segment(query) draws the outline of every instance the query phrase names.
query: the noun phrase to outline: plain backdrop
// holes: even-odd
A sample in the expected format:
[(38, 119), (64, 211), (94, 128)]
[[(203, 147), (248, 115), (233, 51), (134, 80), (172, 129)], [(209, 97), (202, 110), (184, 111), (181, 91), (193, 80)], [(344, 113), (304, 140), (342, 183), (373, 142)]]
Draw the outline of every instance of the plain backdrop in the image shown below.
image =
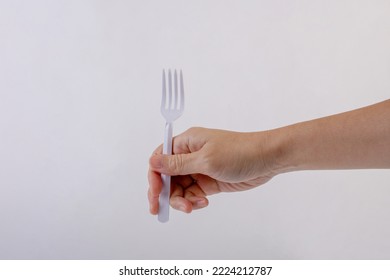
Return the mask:
[(331, 1), (296, 0), (240, 1), (215, 0), (191, 1), (60, 0), (55, 1), (0, 0), (0, 259), (390, 259), (390, 170), (306, 171), (281, 175), (263, 186), (247, 192), (211, 196), (209, 207), (188, 215), (172, 210), (170, 223), (161, 224), (148, 213), (147, 192), (148, 157), (163, 138), (164, 122), (159, 110), (161, 95), (161, 73), (163, 68), (183, 69), (186, 94), (186, 107), (183, 115), (175, 124), (174, 133), (179, 134), (193, 125), (241, 131), (265, 130), (341, 112), (388, 99), (390, 91), (390, 1)]

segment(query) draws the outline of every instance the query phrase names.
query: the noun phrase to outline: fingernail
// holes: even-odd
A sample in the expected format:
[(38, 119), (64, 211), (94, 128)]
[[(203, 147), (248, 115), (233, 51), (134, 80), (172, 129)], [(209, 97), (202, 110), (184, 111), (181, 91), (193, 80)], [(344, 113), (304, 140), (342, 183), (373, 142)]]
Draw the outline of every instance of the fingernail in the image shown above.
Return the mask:
[(196, 200), (194, 203), (195, 206), (198, 207), (203, 207), (207, 205), (207, 201), (204, 199), (198, 199), (200, 200)]
[(181, 205), (180, 207), (179, 205), (179, 210), (185, 213), (191, 213), (192, 209), (191, 211), (191, 208), (184, 206), (186, 205)]

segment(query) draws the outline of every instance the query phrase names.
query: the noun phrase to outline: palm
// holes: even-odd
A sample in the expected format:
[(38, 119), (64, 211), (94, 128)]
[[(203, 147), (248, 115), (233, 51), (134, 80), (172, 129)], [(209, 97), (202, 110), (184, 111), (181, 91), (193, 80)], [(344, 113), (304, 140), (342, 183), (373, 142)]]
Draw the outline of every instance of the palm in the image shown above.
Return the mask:
[(178, 203), (185, 203), (189, 208), (194, 209), (202, 208), (207, 205), (197, 205), (197, 202), (203, 201), (207, 204), (208, 203), (206, 196), (223, 192), (232, 192), (248, 190), (263, 184), (270, 180), (272, 177), (265, 176), (242, 182), (234, 182), (234, 183), (219, 181), (206, 175), (198, 174), (193, 175), (177, 176), (172, 177), (172, 188), (171, 203), (173, 207)]
[(216, 181), (217, 185), (218, 185), (221, 192), (230, 192), (243, 191), (251, 189), (261, 185), (265, 183), (271, 179), (272, 178), (264, 177), (258, 177), (260, 178), (253, 179), (245, 182), (231, 183)]

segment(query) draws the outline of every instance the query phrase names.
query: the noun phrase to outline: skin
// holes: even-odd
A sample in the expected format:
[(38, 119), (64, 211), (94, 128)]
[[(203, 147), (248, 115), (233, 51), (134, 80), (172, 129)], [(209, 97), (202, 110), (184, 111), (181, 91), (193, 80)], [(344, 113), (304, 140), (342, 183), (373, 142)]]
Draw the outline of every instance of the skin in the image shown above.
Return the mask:
[(206, 207), (209, 203), (207, 196), (223, 192), (232, 192), (248, 190), (261, 185), (265, 183), (275, 176), (282, 173), (302, 170), (390, 168), (390, 99), (386, 101), (352, 111), (295, 124), (272, 130), (246, 133), (202, 128), (192, 128), (173, 138), (173, 156), (162, 155), (162, 145), (158, 147), (150, 158), (148, 176), (149, 183), (148, 196), (151, 214), (156, 215), (158, 211), (158, 198), (162, 188), (161, 173), (172, 176), (170, 203), (173, 208), (188, 213), (194, 210)]

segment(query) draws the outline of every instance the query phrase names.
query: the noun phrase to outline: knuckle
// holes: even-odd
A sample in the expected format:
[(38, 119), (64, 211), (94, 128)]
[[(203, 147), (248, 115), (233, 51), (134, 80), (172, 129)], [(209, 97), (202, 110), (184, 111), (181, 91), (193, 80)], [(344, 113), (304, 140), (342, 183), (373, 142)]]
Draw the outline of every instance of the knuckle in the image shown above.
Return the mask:
[(184, 163), (183, 162), (183, 158), (181, 154), (177, 154), (177, 155), (170, 157), (168, 163), (168, 168), (171, 172), (175, 173), (180, 172), (183, 168)]
[(202, 129), (201, 127), (192, 127), (190, 128), (186, 131), (190, 134), (195, 134), (199, 133)]

